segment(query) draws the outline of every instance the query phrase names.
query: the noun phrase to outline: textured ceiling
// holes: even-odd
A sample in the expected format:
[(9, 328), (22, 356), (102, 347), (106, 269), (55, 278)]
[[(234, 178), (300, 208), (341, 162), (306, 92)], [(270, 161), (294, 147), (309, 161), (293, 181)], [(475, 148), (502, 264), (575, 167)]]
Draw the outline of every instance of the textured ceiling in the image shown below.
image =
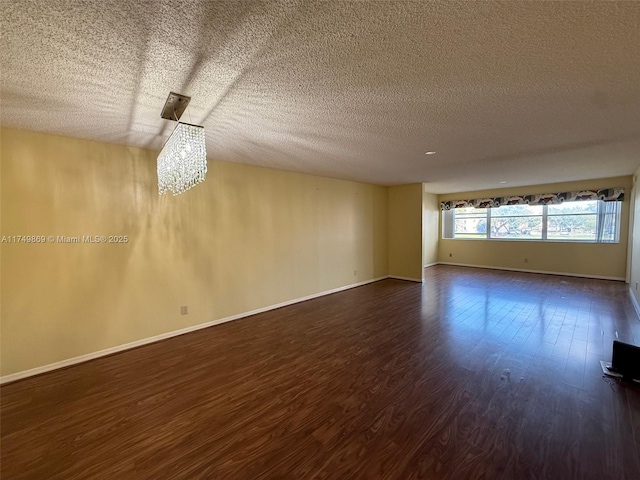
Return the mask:
[(1, 0), (1, 122), (7, 126), (160, 150), (174, 124), (159, 117), (169, 90), (193, 96), (183, 120), (205, 125), (209, 158), (385, 185), (425, 182), (427, 191), (440, 193), (631, 174), (640, 163), (640, 2), (539, 2), (493, 1), (475, 2), (202, 1), (79, 0)]

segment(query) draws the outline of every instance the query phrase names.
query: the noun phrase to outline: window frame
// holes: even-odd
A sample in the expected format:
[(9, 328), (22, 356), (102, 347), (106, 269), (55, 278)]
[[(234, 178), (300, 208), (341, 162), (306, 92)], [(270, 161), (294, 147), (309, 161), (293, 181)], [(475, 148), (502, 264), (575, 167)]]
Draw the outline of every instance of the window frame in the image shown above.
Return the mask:
[[(542, 208), (542, 214), (522, 215), (492, 215), (492, 211), (501, 207), (489, 207), (478, 209), (487, 211), (485, 216), (471, 216), (468, 218), (480, 218), (486, 220), (486, 231), (475, 236), (469, 237), (456, 237), (455, 228), (456, 219), (455, 208), (442, 211), (441, 234), (441, 239), (448, 240), (515, 241), (515, 242), (578, 243), (619, 244), (621, 235), (622, 201), (615, 201), (617, 205), (616, 211), (612, 213), (600, 212), (606, 202), (602, 200), (590, 200), (597, 202), (597, 211), (593, 213), (569, 213), (563, 214), (553, 213), (549, 214), (548, 210), (549, 204), (540, 205)], [(548, 238), (548, 227), (549, 217), (559, 217), (564, 216), (594, 216), (596, 219), (595, 239), (581, 239), (569, 238), (565, 239), (559, 238)], [(526, 218), (528, 217), (541, 219), (541, 238), (516, 238), (492, 237), (492, 219), (499, 218)], [(611, 241), (598, 241), (599, 215), (615, 215), (615, 232)], [(448, 230), (451, 232), (451, 237), (446, 237), (444, 232), (448, 229), (445, 227), (446, 215), (450, 215), (450, 224)], [(582, 203), (583, 201), (564, 202), (567, 203)]]

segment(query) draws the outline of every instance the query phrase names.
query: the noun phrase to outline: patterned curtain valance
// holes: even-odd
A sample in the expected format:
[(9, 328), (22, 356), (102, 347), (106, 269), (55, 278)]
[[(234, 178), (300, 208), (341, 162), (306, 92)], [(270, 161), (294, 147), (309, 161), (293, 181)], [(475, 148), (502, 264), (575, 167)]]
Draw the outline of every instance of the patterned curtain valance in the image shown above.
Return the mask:
[(471, 207), (478, 208), (499, 207), (503, 205), (520, 205), (522, 204), (535, 205), (560, 204), (566, 201), (600, 200), (607, 201), (622, 201), (624, 198), (624, 188), (607, 188), (596, 190), (584, 190), (580, 191), (516, 196), (512, 196), (485, 198), (466, 200), (455, 200), (440, 202), (441, 210), (450, 210), (456, 208), (467, 208)]

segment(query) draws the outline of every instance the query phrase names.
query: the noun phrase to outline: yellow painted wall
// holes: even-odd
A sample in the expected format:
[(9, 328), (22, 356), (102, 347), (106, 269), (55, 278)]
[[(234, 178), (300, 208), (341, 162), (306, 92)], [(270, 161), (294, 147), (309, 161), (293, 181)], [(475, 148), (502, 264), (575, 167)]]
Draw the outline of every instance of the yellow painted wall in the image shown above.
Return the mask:
[(389, 275), (422, 281), (422, 259), (423, 250), (422, 239), (422, 184), (410, 184), (407, 185), (388, 187), (389, 235), (388, 239), (389, 251)]
[(625, 187), (626, 197), (622, 205), (620, 243), (616, 244), (512, 241), (502, 240), (464, 240), (440, 239), (438, 261), (468, 265), (521, 269), (625, 279), (629, 220), (629, 211), (632, 176), (620, 177), (534, 186), (440, 195), (439, 201), (525, 194), (546, 193), (612, 187)]
[(438, 262), (439, 219), (439, 204), (437, 195), (423, 192), (423, 265), (430, 265)]
[[(72, 244), (48, 242), (44, 244), (6, 243), (1, 244), (2, 315), (1, 320), (1, 375), (6, 375), (347, 285), (388, 275), (388, 188), (210, 160), (207, 180), (181, 196), (158, 196), (154, 151), (10, 129), (1, 129), (1, 235), (84, 236), (128, 236), (128, 243)], [(189, 305), (189, 315), (180, 315), (180, 305)]]

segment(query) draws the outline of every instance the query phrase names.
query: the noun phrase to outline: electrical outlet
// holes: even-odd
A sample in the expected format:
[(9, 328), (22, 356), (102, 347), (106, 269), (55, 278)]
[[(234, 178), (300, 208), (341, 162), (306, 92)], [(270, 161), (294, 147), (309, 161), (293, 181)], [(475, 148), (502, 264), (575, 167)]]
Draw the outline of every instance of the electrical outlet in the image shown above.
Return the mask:
[(188, 306), (186, 305), (180, 307), (180, 311), (181, 315), (187, 315), (188, 313)]
[(524, 258), (524, 263), (528, 263), (528, 258)]
[(449, 253), (449, 257), (452, 257), (453, 256), (452, 253)]
[(354, 276), (358, 275), (357, 274), (357, 270), (354, 270), (353, 273)]

